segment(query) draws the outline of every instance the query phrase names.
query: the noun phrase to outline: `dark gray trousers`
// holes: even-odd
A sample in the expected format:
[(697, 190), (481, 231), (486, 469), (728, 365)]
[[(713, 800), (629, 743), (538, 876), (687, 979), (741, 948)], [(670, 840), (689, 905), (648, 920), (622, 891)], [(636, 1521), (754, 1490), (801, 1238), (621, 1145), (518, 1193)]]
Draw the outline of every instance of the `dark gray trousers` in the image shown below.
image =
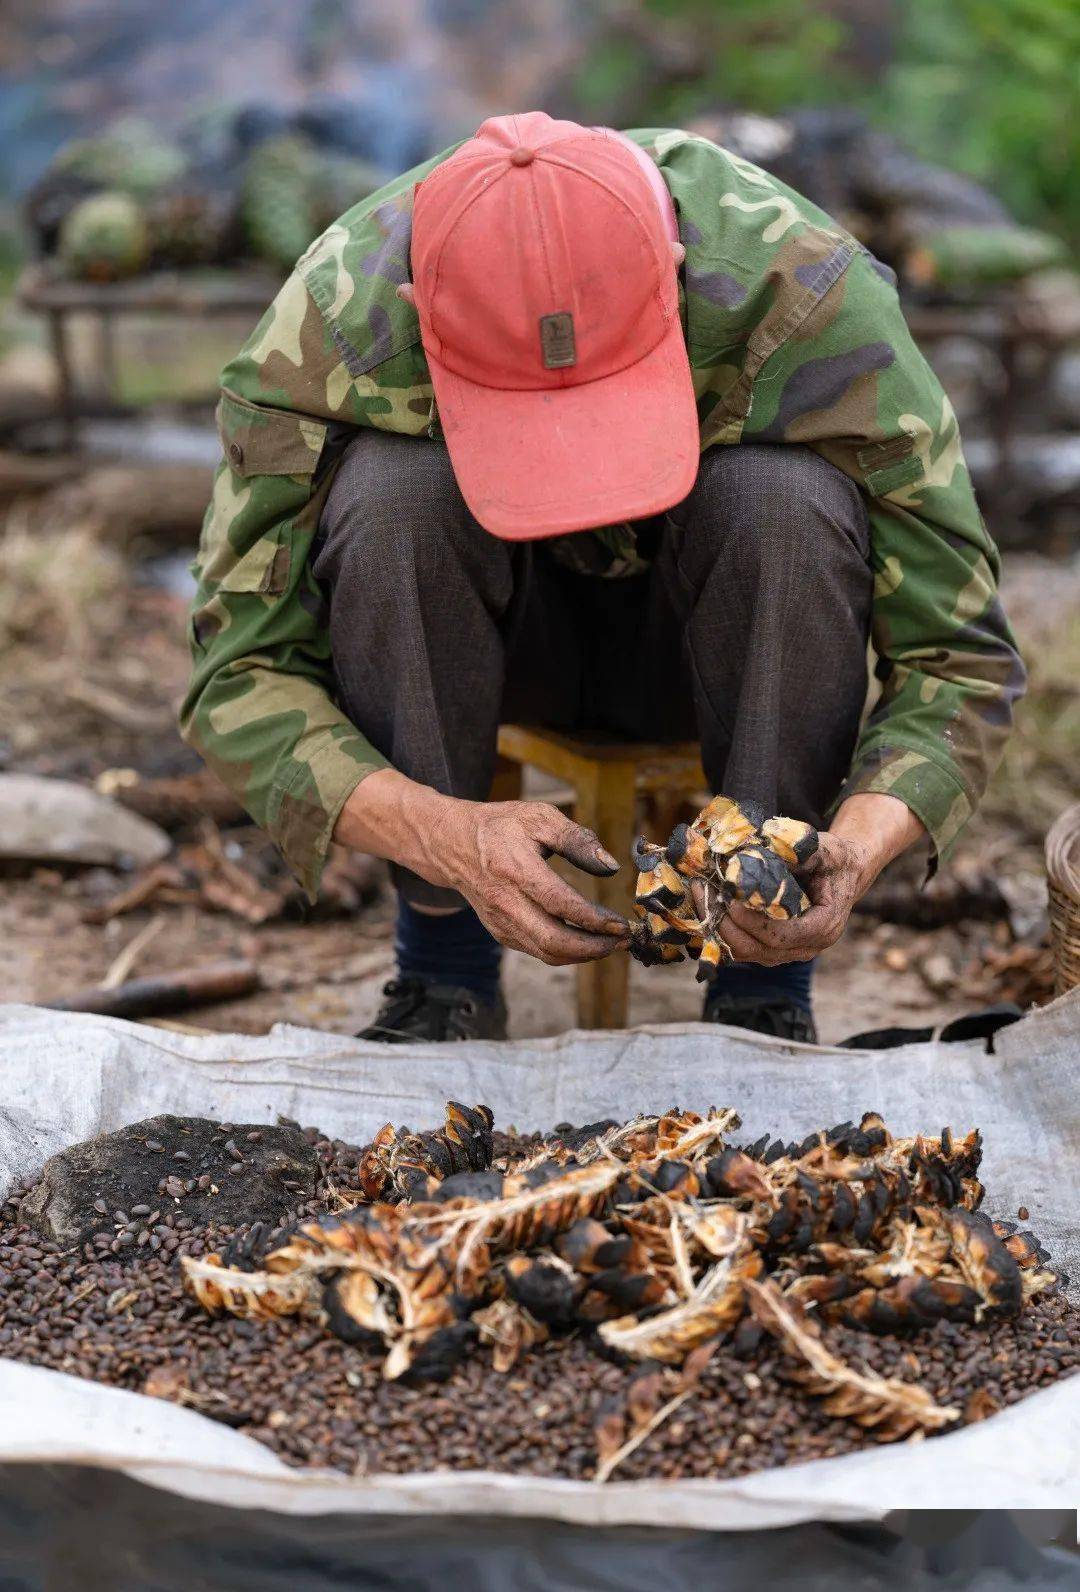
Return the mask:
[[(638, 527), (655, 558), (647, 574), (609, 581), (564, 570), (544, 542), (508, 544), (487, 533), (465, 507), (443, 444), (367, 430), (348, 447), (327, 501), (314, 556), (314, 573), (326, 589), (337, 696), (343, 711), (399, 771), (448, 795), (483, 800), (491, 788), (499, 721), (520, 720), (555, 728), (659, 741), (700, 737), (704, 768), (712, 789), (820, 825), (848, 769), (867, 687), (866, 653), (872, 586), (866, 506), (852, 481), (814, 452), (798, 446), (736, 445), (706, 451), (692, 493), (671, 511)], [(407, 895), (422, 902), (444, 895), (405, 881)]]

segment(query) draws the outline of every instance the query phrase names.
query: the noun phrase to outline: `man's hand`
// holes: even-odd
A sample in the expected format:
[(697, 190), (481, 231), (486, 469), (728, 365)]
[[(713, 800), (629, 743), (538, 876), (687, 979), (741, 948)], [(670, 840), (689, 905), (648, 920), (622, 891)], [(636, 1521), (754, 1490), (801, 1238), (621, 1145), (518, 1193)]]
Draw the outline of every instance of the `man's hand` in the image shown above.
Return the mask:
[(629, 943), (626, 919), (585, 899), (548, 866), (545, 858), (557, 853), (584, 871), (603, 878), (617, 871), (619, 865), (601, 846), (596, 835), (544, 802), (477, 803), (456, 801), (448, 813), (442, 846), (446, 883), (464, 895), (493, 935), (505, 946), (526, 952), (555, 967), (600, 958)]
[(731, 904), (720, 925), (720, 934), (736, 960), (769, 966), (811, 959), (835, 943), (844, 932), (852, 908), (866, 887), (863, 883), (868, 861), (865, 849), (828, 831), (821, 833), (818, 853), (798, 875), (812, 904), (801, 917), (780, 923), (738, 901)]
[(720, 933), (737, 961), (770, 966), (811, 959), (838, 941), (844, 933), (852, 908), (868, 889), (885, 865), (926, 833), (921, 823), (904, 803), (888, 795), (862, 794), (849, 798), (839, 810), (831, 830), (820, 833), (819, 850), (799, 875), (812, 906), (799, 918), (779, 923), (741, 903), (733, 903), (720, 924)]
[(584, 871), (603, 878), (616, 872), (620, 864), (603, 849), (596, 835), (544, 802), (481, 803), (446, 797), (391, 770), (383, 770), (364, 779), (346, 803), (334, 832), (335, 841), (397, 862), (433, 884), (459, 891), (499, 942), (555, 966), (595, 960), (628, 945), (628, 926), (624, 918), (585, 899), (548, 866), (546, 859), (557, 853)]

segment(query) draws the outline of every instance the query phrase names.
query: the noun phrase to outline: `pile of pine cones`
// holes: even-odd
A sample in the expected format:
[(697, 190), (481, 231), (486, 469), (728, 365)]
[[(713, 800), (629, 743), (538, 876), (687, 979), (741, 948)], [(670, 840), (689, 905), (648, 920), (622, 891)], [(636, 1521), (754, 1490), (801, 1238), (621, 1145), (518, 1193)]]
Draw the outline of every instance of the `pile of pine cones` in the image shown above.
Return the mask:
[(471, 1345), (487, 1344), (500, 1371), (555, 1332), (591, 1331), (601, 1352), (650, 1362), (680, 1396), (718, 1343), (731, 1338), (745, 1348), (769, 1332), (793, 1360), (793, 1375), (834, 1414), (851, 1417), (881, 1441), (941, 1428), (959, 1417), (918, 1385), (855, 1370), (825, 1348), (817, 1323), (839, 1321), (889, 1333), (944, 1319), (978, 1324), (1017, 1315), (1031, 1298), (1057, 1281), (1032, 1234), (1010, 1231), (981, 1214), (980, 1135), (894, 1138), (875, 1112), (812, 1135), (799, 1145), (763, 1140), (740, 1149), (728, 1141), (741, 1124), (734, 1110), (678, 1111), (555, 1134), (511, 1165), (494, 1157), (491, 1111), (449, 1103), (443, 1128), (416, 1134), (387, 1125), (363, 1154), (358, 1172), (366, 1203), (271, 1234), (256, 1228), (224, 1254), (182, 1261), (187, 1286), (207, 1309), (256, 1318), (294, 1314), (317, 1320), (344, 1340), (385, 1348), (384, 1376), (443, 1379)]
[(780, 816), (767, 818), (762, 807), (717, 795), (690, 824), (679, 824), (664, 846), (639, 838), (632, 858), (639, 871), (635, 897), (637, 917), (629, 952), (645, 965), (682, 961), (682, 950), (698, 961), (698, 979), (707, 979), (729, 956), (720, 925), (731, 901), (738, 901), (778, 921), (800, 916), (811, 904), (792, 870), (806, 865), (818, 849), (818, 833), (807, 823)]

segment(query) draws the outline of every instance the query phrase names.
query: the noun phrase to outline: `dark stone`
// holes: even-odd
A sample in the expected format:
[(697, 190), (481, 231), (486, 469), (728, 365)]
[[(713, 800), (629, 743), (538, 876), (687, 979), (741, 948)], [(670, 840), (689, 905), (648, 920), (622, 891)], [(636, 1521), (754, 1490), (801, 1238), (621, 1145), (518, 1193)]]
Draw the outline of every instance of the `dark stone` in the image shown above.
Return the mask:
[[(234, 1226), (259, 1220), (275, 1222), (315, 1192), (318, 1159), (297, 1127), (232, 1124), (228, 1136), (212, 1120), (162, 1115), (65, 1149), (45, 1162), (41, 1181), (23, 1201), (22, 1217), (49, 1240), (68, 1247), (102, 1233), (117, 1234), (115, 1218), (99, 1214), (102, 1201), (108, 1212), (131, 1212), (137, 1207), (189, 1217), (194, 1225)], [(226, 1149), (226, 1139), (241, 1138), (245, 1145), (240, 1163)], [(182, 1149), (189, 1159), (181, 1163), (184, 1178), (175, 1176), (175, 1154)], [(139, 1230), (146, 1225), (141, 1214), (133, 1225)], [(249, 1130), (261, 1135), (254, 1141), (244, 1138)], [(208, 1187), (198, 1186), (208, 1176)]]

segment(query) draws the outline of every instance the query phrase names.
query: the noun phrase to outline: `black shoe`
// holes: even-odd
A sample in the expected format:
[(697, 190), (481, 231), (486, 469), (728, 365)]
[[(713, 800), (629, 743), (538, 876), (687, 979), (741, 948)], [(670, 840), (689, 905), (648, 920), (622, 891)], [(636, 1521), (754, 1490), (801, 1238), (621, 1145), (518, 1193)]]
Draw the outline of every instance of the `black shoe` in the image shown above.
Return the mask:
[(775, 1037), (806, 1043), (817, 1043), (817, 1031), (812, 1017), (805, 1009), (783, 998), (765, 999), (759, 996), (736, 996), (706, 992), (702, 1021), (724, 1024)]
[(382, 992), (386, 998), (373, 1023), (355, 1036), (361, 1039), (387, 1043), (430, 1042), (489, 1039), (505, 1040), (507, 1017), (505, 1002), (500, 994), (494, 1004), (486, 1004), (468, 989), (426, 983), (416, 977), (388, 981)]

